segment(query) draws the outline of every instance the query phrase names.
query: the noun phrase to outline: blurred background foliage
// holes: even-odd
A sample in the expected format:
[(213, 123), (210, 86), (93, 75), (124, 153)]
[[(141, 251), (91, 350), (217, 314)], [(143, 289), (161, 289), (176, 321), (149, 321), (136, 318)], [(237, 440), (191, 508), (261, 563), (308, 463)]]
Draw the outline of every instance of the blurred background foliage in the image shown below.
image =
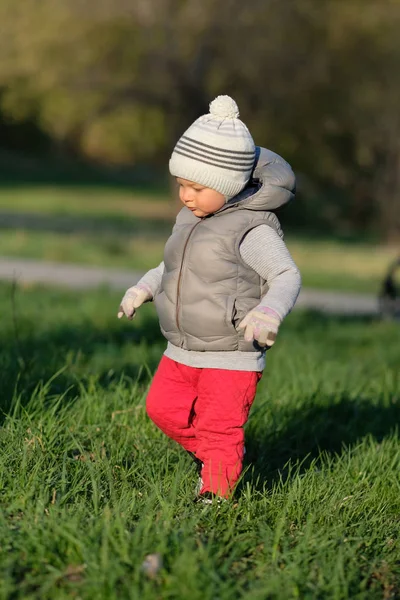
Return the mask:
[(190, 123), (208, 109), (208, 103), (216, 94), (227, 93), (235, 97), (257, 144), (264, 145), (285, 156), (298, 174), (299, 199), (288, 212), (287, 219), (301, 228), (355, 235), (369, 233), (384, 241), (399, 239), (400, 213), (400, 0), (223, 0), (39, 0), (2, 0), (0, 7), (0, 165), (15, 156), (49, 160), (77, 160), (121, 173), (146, 166), (148, 175), (166, 172), (166, 161), (176, 140)]

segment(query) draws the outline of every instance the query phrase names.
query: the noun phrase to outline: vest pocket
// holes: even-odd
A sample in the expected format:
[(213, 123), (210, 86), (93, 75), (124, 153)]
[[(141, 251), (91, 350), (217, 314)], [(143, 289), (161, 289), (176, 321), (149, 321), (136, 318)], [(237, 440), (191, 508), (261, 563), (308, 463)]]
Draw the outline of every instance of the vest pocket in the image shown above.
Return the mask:
[(234, 319), (235, 319), (236, 311), (235, 302), (236, 304), (236, 297), (234, 296), (229, 296), (227, 299), (226, 311), (225, 316), (225, 322), (229, 327), (233, 327), (236, 330)]

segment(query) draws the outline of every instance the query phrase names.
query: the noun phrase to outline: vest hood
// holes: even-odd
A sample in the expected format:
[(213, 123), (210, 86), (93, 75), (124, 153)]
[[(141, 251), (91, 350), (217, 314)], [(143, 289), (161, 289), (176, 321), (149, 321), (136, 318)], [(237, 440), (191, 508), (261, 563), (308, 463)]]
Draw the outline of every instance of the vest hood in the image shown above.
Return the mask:
[(268, 149), (256, 147), (256, 161), (251, 180), (247, 186), (237, 195), (228, 202), (219, 212), (238, 206), (251, 210), (266, 211), (274, 210), (283, 206), (294, 199), (296, 188), (296, 181), (295, 176), (291, 167), (282, 157)]

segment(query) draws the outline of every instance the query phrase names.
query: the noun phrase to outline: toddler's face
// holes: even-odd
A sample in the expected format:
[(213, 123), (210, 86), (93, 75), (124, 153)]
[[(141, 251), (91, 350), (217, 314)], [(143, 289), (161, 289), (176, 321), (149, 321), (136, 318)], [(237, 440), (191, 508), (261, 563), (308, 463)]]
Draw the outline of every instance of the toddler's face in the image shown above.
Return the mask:
[(222, 194), (212, 189), (190, 181), (180, 178), (176, 178), (179, 185), (179, 197), (182, 203), (190, 209), (196, 217), (202, 218), (217, 211), (225, 205), (225, 196)]

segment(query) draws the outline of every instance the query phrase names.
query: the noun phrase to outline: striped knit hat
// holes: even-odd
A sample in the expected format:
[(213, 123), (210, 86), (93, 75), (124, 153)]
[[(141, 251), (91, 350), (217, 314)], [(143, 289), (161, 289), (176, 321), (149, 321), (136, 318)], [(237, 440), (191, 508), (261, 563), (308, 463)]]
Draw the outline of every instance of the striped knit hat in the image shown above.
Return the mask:
[(252, 137), (246, 126), (239, 118), (239, 112), (237, 104), (231, 97), (224, 95), (217, 98), (210, 103), (210, 113), (200, 117), (189, 127), (178, 141), (170, 158), (169, 167), (171, 175), (192, 181), (215, 190), (229, 198), (234, 196), (242, 190), (250, 179), (255, 160), (255, 145)]

